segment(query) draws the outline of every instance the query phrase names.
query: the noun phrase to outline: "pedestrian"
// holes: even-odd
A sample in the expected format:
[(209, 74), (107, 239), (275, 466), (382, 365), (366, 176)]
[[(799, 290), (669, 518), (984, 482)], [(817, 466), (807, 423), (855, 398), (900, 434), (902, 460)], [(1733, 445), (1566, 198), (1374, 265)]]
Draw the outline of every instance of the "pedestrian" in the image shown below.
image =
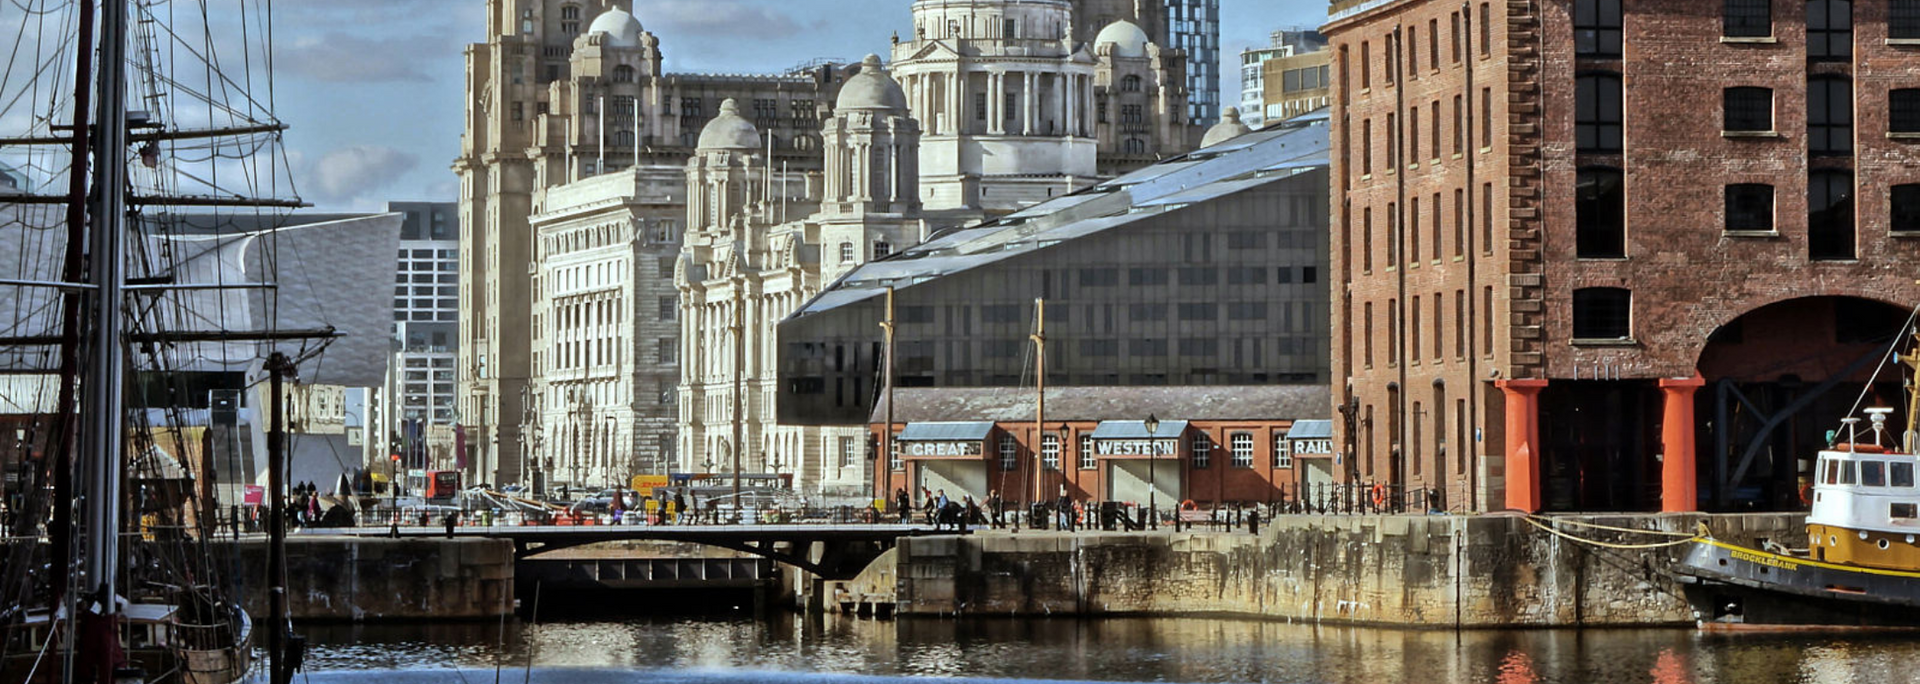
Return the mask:
[(448, 513), (445, 517), (443, 522), (444, 524), (446, 537), (450, 539), (454, 537), (454, 530), (458, 523), (460, 512), (456, 510)]
[(935, 521), (935, 515), (937, 512), (936, 503), (931, 490), (923, 486), (922, 490), (923, 512), (923, 518), (924, 524), (932, 525)]
[(675, 491), (672, 502), (673, 507), (671, 511), (673, 518), (673, 522), (679, 522), (679, 519), (685, 514), (686, 508), (686, 502), (681, 492)]
[(1063, 484), (1059, 490), (1059, 496), (1056, 503), (1056, 512), (1058, 520), (1058, 529), (1065, 531), (1073, 531), (1073, 500)]
[(992, 528), (999, 529), (1004, 527), (1004, 519), (1003, 514), (1004, 502), (997, 490), (990, 490), (990, 494), (988, 500), (988, 510), (990, 514), (990, 523)]
[(911, 513), (911, 504), (909, 496), (904, 488), (897, 488), (895, 495), (895, 504), (900, 523), (904, 524), (909, 522)]
[(983, 524), (985, 522), (983, 514), (977, 503), (968, 493), (963, 498), (964, 505), (963, 510), (962, 524), (959, 531), (965, 532), (969, 525)]

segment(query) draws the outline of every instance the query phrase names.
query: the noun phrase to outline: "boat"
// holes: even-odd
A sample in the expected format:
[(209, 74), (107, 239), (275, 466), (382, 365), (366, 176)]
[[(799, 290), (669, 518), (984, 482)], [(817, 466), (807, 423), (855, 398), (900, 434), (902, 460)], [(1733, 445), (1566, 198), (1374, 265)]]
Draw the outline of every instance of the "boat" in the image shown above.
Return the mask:
[[(1759, 549), (1715, 539), (1703, 532), (1672, 568), (1702, 630), (1806, 628), (1920, 628), (1920, 454), (1916, 454), (1920, 433), (1920, 379), (1907, 381), (1906, 428), (1896, 439), (1888, 425), (1893, 408), (1876, 407), (1863, 410), (1868, 424), (1862, 429), (1860, 416), (1846, 416), (1830, 447), (1817, 452), (1812, 481), (1801, 494), (1811, 507), (1805, 522), (1805, 547), (1791, 548), (1772, 542)], [(1900, 363), (1920, 376), (1920, 354), (1898, 355)], [(1920, 331), (1915, 331), (1913, 343), (1920, 351)]]
[[(249, 160), (264, 149), (280, 153), (278, 124), (247, 91), (260, 76), (223, 73), (209, 24), (187, 30), (207, 42), (180, 50), (175, 16), (221, 16), (203, 0), (192, 11), (146, 0), (38, 0), (0, 7), (0, 16), (24, 27), (15, 52), (42, 64), (30, 86), (7, 82), (14, 69), (0, 76), (0, 94), (41, 93), (31, 113), (11, 109), (26, 98), (0, 99), (0, 121), (27, 122), (28, 129), (0, 136), (0, 172), (8, 159), (24, 159), (21, 172), (0, 186), (0, 232), (16, 270), (0, 275), (0, 301), (15, 304), (11, 328), (0, 326), (0, 377), (42, 379), (52, 400), (15, 431), (20, 461), (9, 463), (0, 507), (6, 563), (0, 566), (0, 682), (149, 682), (159, 684), (224, 684), (245, 680), (255, 668), (255, 628), (231, 571), (233, 544), (218, 544), (218, 499), (204, 435), (184, 435), (190, 410), (173, 400), (182, 345), (290, 339), (285, 333), (192, 328), (198, 318), (179, 293), (258, 287), (236, 282), (197, 283), (163, 239), (188, 221), (180, 206), (239, 211), (303, 206), (298, 200), (253, 199), (226, 186), (259, 190)], [(266, 633), (274, 683), (287, 682), (298, 655), (284, 606), (284, 524), (269, 523), (272, 602)], [(277, 350), (266, 363), (249, 362), (272, 377), (271, 428), (267, 435), (272, 522), (283, 519), (285, 459), (281, 381), (294, 364)], [(252, 64), (265, 51), (244, 47), (223, 57)], [(244, 10), (234, 17), (258, 31), (268, 19)], [(205, 170), (223, 163), (229, 176)]]

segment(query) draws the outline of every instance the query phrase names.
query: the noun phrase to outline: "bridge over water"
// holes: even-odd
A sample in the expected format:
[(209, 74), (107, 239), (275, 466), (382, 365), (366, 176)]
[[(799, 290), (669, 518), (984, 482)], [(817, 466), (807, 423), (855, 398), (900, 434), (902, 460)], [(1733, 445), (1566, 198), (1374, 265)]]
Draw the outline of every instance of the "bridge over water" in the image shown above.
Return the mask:
[[(649, 541), (691, 543), (736, 551), (797, 567), (828, 581), (853, 579), (873, 560), (894, 546), (898, 538), (957, 533), (950, 530), (936, 530), (931, 526), (907, 524), (761, 524), (757, 525), (714, 525), (458, 526), (451, 531), (452, 538), (480, 538), (510, 540), (514, 545), (516, 559), (525, 563), (546, 552), (604, 542)], [(365, 537), (444, 538), (450, 535), (443, 526), (406, 526), (311, 529), (300, 534)], [(608, 558), (606, 564), (640, 559)], [(739, 573), (727, 572), (726, 580), (735, 578)], [(699, 581), (692, 574), (685, 579)]]

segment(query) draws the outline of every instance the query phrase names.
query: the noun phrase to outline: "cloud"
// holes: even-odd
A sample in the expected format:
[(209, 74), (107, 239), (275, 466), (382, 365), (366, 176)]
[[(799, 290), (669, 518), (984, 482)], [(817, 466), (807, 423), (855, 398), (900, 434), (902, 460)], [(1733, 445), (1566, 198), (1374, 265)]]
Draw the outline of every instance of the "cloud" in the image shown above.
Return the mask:
[(649, 30), (657, 35), (723, 37), (735, 41), (742, 39), (776, 39), (789, 38), (814, 28), (770, 7), (760, 6), (739, 0), (669, 0), (647, 4), (639, 9), (637, 16)]
[(301, 76), (324, 82), (357, 83), (392, 81), (425, 82), (433, 79), (418, 69), (422, 52), (417, 41), (373, 40), (340, 32), (330, 32), (320, 37), (303, 37), (278, 50), (277, 69), (290, 75)]
[(418, 165), (417, 156), (391, 147), (376, 145), (355, 145), (328, 152), (309, 164), (304, 154), (290, 154), (289, 159), (306, 198), (321, 206), (364, 205), (368, 202), (385, 202), (391, 188)]

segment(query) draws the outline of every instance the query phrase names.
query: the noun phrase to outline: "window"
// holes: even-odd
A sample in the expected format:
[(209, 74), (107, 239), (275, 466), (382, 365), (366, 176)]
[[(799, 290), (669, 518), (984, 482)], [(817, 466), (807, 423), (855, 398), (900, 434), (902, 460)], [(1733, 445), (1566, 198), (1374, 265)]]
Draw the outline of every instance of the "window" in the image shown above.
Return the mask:
[(1017, 469), (1018, 463), (1018, 444), (1011, 435), (1003, 435), (999, 444), (999, 468), (1003, 471), (1012, 471)]
[(1894, 89), (1889, 94), (1889, 133), (1920, 133), (1920, 88)]
[(1211, 446), (1210, 442), (1204, 434), (1195, 434), (1190, 441), (1190, 446), (1192, 454), (1192, 467), (1196, 469), (1205, 469), (1210, 466)]
[(1274, 462), (1274, 468), (1290, 468), (1292, 464), (1290, 445), (1283, 435), (1275, 434), (1273, 440)]
[(671, 321), (676, 319), (677, 315), (677, 296), (667, 296), (658, 298), (658, 309), (659, 319), (663, 321)]
[(1860, 465), (1860, 485), (1865, 486), (1881, 487), (1886, 485), (1885, 470), (1886, 462), (1878, 461), (1863, 461)]
[(1896, 461), (1889, 464), (1889, 485), (1895, 487), (1913, 487), (1915, 483), (1914, 474), (1914, 464)]
[(1920, 518), (1920, 506), (1913, 503), (1889, 503), (1889, 517), (1897, 519), (1909, 519)]
[(854, 466), (856, 463), (857, 455), (856, 442), (854, 438), (848, 437), (840, 437), (838, 439), (840, 454), (840, 467), (845, 468)]
[(1118, 268), (1084, 268), (1079, 270), (1079, 286), (1084, 287), (1109, 287), (1118, 285)]
[(1122, 80), (1122, 92), (1139, 92), (1142, 88), (1142, 78), (1137, 75), (1127, 75)]
[(975, 93), (975, 120), (985, 121), (988, 117), (988, 94), (984, 93)]
[(1371, 369), (1374, 364), (1373, 309), (1373, 302), (1364, 303), (1363, 316), (1364, 366)]
[(1245, 432), (1237, 432), (1230, 435), (1231, 458), (1231, 466), (1237, 468), (1253, 468), (1253, 434)]
[(1850, 81), (1842, 77), (1820, 77), (1812, 80), (1808, 88), (1808, 140), (1809, 150), (1816, 155), (1843, 155), (1851, 153), (1853, 133), (1853, 96)]
[(1888, 19), (1888, 38), (1896, 40), (1909, 40), (1920, 39), (1920, 0), (1890, 0), (1890, 13)]
[(892, 248), (890, 243), (883, 241), (876, 241), (873, 245), (874, 259), (880, 259), (886, 257), (892, 254)]
[(1772, 185), (1762, 184), (1732, 184), (1725, 187), (1725, 230), (1731, 232), (1774, 232), (1774, 201)]
[(1573, 296), (1573, 337), (1577, 340), (1625, 340), (1631, 338), (1631, 294), (1626, 288), (1602, 288), (1576, 289)]
[(1816, 260), (1849, 260), (1854, 258), (1854, 220), (1851, 172), (1823, 170), (1810, 173), (1808, 192), (1808, 241), (1810, 258)]
[(1895, 233), (1904, 234), (1920, 233), (1920, 184), (1904, 184), (1893, 186), (1890, 190), (1890, 230)]
[(662, 338), (657, 340), (657, 349), (660, 364), (670, 364), (677, 363), (677, 340), (670, 338)]
[(1588, 56), (1615, 57), (1621, 55), (1622, 37), (1622, 18), (1620, 0), (1575, 0), (1573, 16), (1577, 55)]
[(1771, 89), (1758, 87), (1734, 87), (1723, 90), (1723, 130), (1731, 132), (1767, 132), (1773, 130), (1772, 107), (1773, 98)]
[(1361, 134), (1361, 144), (1362, 148), (1361, 163), (1361, 175), (1371, 175), (1373, 171), (1372, 166), (1373, 150), (1371, 132), (1371, 119), (1366, 119), (1362, 121)]
[(839, 248), (840, 261), (842, 264), (853, 262), (855, 258), (855, 250), (854, 245), (850, 242), (841, 242)]
[(1810, 0), (1807, 4), (1807, 53), (1811, 60), (1845, 60), (1852, 56), (1852, 17), (1850, 0)]
[(1078, 445), (1078, 458), (1079, 468), (1083, 470), (1092, 470), (1097, 469), (1097, 462), (1094, 451), (1091, 433), (1084, 433), (1079, 436)]
[(1578, 171), (1576, 191), (1576, 255), (1581, 258), (1625, 258), (1624, 194), (1622, 173), (1616, 168), (1588, 168)]
[(1052, 434), (1045, 434), (1042, 438), (1042, 464), (1044, 469), (1050, 471), (1056, 471), (1060, 469), (1060, 440), (1058, 435)]
[(1768, 37), (1772, 35), (1771, 18), (1771, 0), (1724, 0), (1723, 15), (1723, 37)]
[(1617, 73), (1597, 73), (1578, 76), (1577, 80), (1576, 103), (1576, 139), (1578, 150), (1584, 152), (1619, 152), (1622, 141), (1621, 79)]
[(1129, 138), (1123, 142), (1123, 153), (1130, 155), (1143, 155), (1147, 153), (1147, 144), (1143, 139), (1135, 138)]
[[(614, 68), (612, 76), (614, 81), (618, 83), (630, 83), (634, 81), (635, 77), (635, 71), (631, 66), (625, 65), (619, 65)], [(631, 113), (632, 98), (625, 98), (627, 107), (622, 110)]]

